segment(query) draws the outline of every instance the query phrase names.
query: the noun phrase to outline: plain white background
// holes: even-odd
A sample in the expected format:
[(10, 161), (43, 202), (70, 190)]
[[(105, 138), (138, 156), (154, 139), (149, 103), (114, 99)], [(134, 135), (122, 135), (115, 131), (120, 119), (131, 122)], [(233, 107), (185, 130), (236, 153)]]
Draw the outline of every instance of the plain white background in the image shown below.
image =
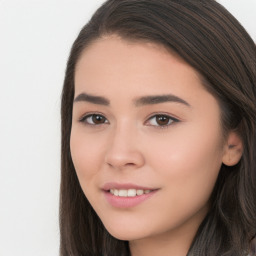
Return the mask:
[[(60, 172), (60, 98), (66, 62), (71, 46), (80, 29), (104, 0), (9, 0), (0, 2), (0, 139), (0, 256), (58, 256), (59, 241), (58, 218), (58, 207)], [(223, 5), (241, 22), (256, 42), (256, 0), (219, 0)]]

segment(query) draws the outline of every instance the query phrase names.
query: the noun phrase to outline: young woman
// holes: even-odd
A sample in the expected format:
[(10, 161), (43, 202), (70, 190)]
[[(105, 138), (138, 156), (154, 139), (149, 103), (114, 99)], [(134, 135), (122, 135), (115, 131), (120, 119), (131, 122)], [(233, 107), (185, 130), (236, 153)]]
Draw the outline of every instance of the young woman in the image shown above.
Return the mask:
[(120, 256), (128, 255), (223, 256), (254, 255), (252, 248), (256, 230), (256, 59), (255, 44), (244, 29), (232, 15), (214, 0), (109, 0), (96, 12), (88, 24), (81, 31), (73, 45), (67, 65), (62, 98), (62, 167), (60, 209), (61, 256), (71, 255)]

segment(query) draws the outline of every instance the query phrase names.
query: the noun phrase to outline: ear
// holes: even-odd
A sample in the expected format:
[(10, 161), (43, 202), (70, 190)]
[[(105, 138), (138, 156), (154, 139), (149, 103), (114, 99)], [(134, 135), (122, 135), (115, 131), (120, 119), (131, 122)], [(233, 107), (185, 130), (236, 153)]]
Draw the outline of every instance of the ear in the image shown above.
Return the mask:
[(240, 137), (236, 132), (233, 131), (229, 133), (227, 140), (224, 146), (224, 151), (222, 161), (224, 165), (231, 166), (236, 165), (240, 160), (242, 156), (243, 152), (243, 145), (242, 141)]

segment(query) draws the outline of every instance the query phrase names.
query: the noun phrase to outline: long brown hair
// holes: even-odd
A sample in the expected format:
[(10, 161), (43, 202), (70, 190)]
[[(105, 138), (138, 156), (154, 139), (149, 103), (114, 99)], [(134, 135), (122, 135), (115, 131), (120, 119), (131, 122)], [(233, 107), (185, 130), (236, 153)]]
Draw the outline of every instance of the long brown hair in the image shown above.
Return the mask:
[(72, 162), (69, 145), (72, 120), (72, 110), (74, 94), (74, 74), (77, 62), (83, 50), (100, 37), (107, 35), (116, 34), (127, 40), (148, 41), (163, 45), (177, 54), (198, 71), (203, 76), (203, 83), (207, 90), (215, 96), (222, 109), (222, 123), (224, 136), (229, 130), (236, 130), (242, 138), (244, 149), (243, 156), (237, 165), (230, 167), (222, 165), (214, 190), (210, 199), (211, 209), (199, 228), (188, 253), (189, 256), (229, 256), (248, 255), (250, 243), (256, 232), (256, 48), (253, 41), (245, 30), (233, 16), (223, 7), (214, 0), (109, 0), (100, 7), (93, 16), (89, 23), (84, 26), (73, 45), (67, 65), (62, 97), (61, 115), (62, 119), (62, 136), (61, 177), (60, 204), (60, 256), (92, 255), (99, 256), (121, 256), (130, 255), (128, 242), (115, 239), (107, 231), (89, 203), (81, 188)]

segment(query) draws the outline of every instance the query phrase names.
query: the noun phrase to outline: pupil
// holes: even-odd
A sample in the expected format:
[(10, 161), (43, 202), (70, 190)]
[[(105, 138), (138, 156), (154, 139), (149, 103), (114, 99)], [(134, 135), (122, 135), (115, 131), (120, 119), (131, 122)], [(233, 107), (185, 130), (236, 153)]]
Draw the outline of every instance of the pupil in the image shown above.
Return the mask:
[(94, 123), (97, 124), (101, 124), (105, 122), (104, 118), (102, 116), (98, 115), (93, 115), (93, 117), (92, 118)]
[(160, 125), (167, 125), (169, 121), (168, 117), (164, 116), (157, 116), (157, 123)]

